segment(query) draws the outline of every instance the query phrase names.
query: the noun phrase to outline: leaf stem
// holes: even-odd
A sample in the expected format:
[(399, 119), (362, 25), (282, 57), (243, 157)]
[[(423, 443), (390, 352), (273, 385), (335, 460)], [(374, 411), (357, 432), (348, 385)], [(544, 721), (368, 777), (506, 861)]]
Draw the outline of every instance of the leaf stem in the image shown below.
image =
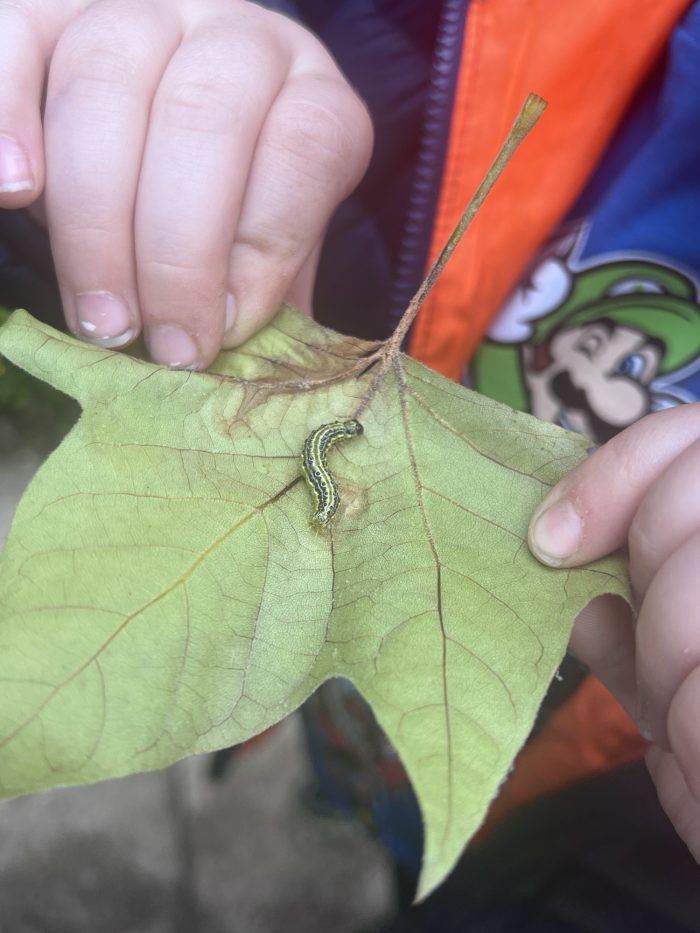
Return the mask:
[(538, 121), (547, 106), (547, 101), (532, 92), (527, 97), (505, 142), (482, 182), (464, 211), (458, 223), (403, 315), (396, 330), (385, 346), (385, 359), (390, 359), (400, 351), (403, 341), (424, 301), (466, 231), (489, 193), (518, 147)]

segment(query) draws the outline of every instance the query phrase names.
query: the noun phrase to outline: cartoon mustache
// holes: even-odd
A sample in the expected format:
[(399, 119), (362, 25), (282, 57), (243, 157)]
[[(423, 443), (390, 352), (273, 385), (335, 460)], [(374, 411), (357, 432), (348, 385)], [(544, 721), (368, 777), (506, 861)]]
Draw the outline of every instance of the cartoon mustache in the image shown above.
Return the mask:
[(595, 413), (590, 404), (585, 391), (575, 386), (568, 372), (561, 372), (554, 377), (551, 383), (552, 392), (563, 404), (570, 408), (583, 413), (587, 418), (590, 425), (592, 438), (601, 443), (606, 442), (622, 430), (624, 426), (613, 425), (603, 419)]

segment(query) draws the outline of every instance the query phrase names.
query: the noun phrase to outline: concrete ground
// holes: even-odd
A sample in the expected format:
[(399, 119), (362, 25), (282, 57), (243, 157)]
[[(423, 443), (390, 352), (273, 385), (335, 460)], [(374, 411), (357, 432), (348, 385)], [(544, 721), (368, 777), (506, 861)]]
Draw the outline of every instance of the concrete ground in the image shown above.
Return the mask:
[[(383, 855), (358, 824), (315, 817), (301, 804), (301, 793), (309, 778), (297, 717), (291, 717), (259, 745), (235, 758), (221, 781), (212, 782), (208, 775), (210, 759), (193, 758), (170, 769), (79, 788), (63, 789), (0, 803), (0, 933), (283, 933), (351, 933), (369, 928), (390, 910), (390, 880)], [(16, 502), (42, 457), (30, 440), (0, 418), (0, 547), (4, 541)]]

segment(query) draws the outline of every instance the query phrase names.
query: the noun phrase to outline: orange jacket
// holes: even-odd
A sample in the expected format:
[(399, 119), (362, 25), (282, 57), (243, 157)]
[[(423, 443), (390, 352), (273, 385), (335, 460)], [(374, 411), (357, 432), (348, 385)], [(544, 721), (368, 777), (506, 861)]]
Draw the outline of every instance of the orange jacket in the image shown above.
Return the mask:
[[(675, 23), (690, 4), (688, 0), (592, 0), (473, 0), (469, 7), (447, 155), (432, 238), (430, 262), (436, 256), (496, 154), (528, 92), (533, 91), (546, 98), (551, 106), (506, 170), (426, 302), (413, 329), (409, 351), (423, 363), (458, 381), (487, 327), (538, 250), (572, 206), (598, 162), (629, 103), (660, 54)], [(589, 676), (576, 693), (553, 715), (541, 733), (522, 752), (510, 780), (493, 808), (494, 820), (514, 806), (576, 780), (633, 760), (643, 753), (645, 745), (632, 721), (600, 683)]]

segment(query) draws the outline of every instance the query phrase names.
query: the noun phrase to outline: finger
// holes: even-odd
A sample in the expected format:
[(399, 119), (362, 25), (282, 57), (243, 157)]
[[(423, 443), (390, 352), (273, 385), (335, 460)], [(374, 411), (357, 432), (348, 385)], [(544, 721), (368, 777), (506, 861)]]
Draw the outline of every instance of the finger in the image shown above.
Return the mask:
[(601, 596), (593, 600), (577, 617), (573, 628), (569, 646), (574, 655), (587, 665), (595, 675), (616, 697), (631, 716), (637, 715), (637, 693), (635, 677), (635, 636), (631, 610), (623, 599), (613, 596)]
[(651, 485), (634, 517), (629, 534), (630, 562), (630, 574), (634, 588), (640, 594), (645, 592), (652, 578), (670, 555), (700, 527), (700, 496), (696, 495), (700, 473), (700, 441), (696, 441), (684, 450)]
[(339, 203), (352, 191), (363, 175), (371, 153), (372, 129), (368, 114), (363, 104), (337, 72), (330, 59), (317, 62), (313, 59), (303, 65), (316, 70), (291, 75), (273, 106), (263, 128), (252, 165), (249, 183), (230, 259), (229, 280), (237, 314), (233, 328), (226, 335), (226, 346), (234, 346), (244, 341), (272, 317), (309, 255), (320, 242), (331, 215)]
[(240, 12), (234, 29), (202, 26), (188, 36), (166, 69), (154, 102), (136, 208), (136, 246), (139, 290), (147, 340), (154, 361), (183, 368), (203, 368), (218, 354), (225, 327), (228, 262), (253, 152), (263, 121), (283, 82), (289, 66), (289, 50), (278, 43), (261, 18)]
[(140, 328), (133, 239), (133, 214), (151, 101), (163, 71), (181, 36), (176, 19), (138, 1), (105, 0), (91, 7), (69, 25), (57, 45), (52, 62), (45, 113), (45, 139), (48, 158), (46, 208), (55, 261), (67, 322), (74, 333), (108, 347), (123, 346), (135, 337)]
[(530, 521), (529, 543), (534, 556), (550, 566), (573, 566), (583, 564), (611, 552), (624, 544), (634, 516), (650, 486), (679, 454), (700, 437), (700, 404), (695, 403), (648, 416), (622, 432), (594, 453), (563, 479), (542, 502)]
[(34, 201), (43, 190), (45, 174), (44, 151), (40, 109), (47, 62), (61, 30), (77, 5), (69, 0), (64, 5), (45, 2), (0, 3), (0, 208), (16, 208), (25, 207)]
[(639, 702), (638, 721), (655, 743), (668, 747), (667, 719), (672, 700), (683, 682), (700, 663), (700, 575), (697, 568), (700, 564), (700, 531), (685, 542), (668, 558), (650, 584), (639, 612), (636, 629)]
[(688, 787), (683, 773), (673, 755), (651, 746), (646, 756), (646, 763), (657, 790), (658, 797), (664, 810), (696, 860), (700, 862), (700, 803), (693, 795)]

